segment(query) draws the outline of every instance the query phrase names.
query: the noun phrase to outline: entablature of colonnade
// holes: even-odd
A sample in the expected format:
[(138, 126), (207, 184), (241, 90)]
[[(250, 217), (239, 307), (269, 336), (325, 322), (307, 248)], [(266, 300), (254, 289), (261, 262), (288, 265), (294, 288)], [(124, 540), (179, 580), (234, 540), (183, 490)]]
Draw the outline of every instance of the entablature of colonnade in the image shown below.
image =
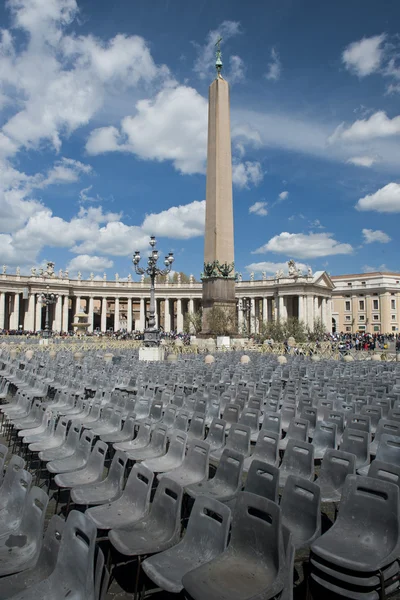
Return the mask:
[[(11, 293), (23, 293), (27, 288), (30, 294), (40, 294), (48, 285), (50, 292), (76, 297), (101, 297), (140, 298), (149, 296), (149, 284), (145, 282), (100, 280), (74, 280), (55, 277), (37, 277), (8, 274), (1, 274), (0, 279), (0, 292)], [(314, 294), (330, 297), (335, 286), (329, 276), (324, 270), (311, 275), (294, 277), (282, 276), (269, 279), (237, 281), (235, 287), (236, 297), (271, 296), (277, 295)], [(156, 283), (156, 296), (165, 298), (190, 297), (201, 300), (202, 294), (202, 282), (193, 282), (187, 283)]]

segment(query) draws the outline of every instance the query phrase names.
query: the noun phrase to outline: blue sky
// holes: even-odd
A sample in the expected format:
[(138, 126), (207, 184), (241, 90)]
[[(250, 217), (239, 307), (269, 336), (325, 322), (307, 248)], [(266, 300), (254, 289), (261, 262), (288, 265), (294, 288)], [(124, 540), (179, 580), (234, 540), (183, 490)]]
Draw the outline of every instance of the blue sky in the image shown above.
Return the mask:
[(400, 40), (399, 36), (400, 4), (368, 0), (328, 3), (306, 0), (239, 1), (127, 0), (8, 0), (0, 10), (1, 41), (0, 46), (0, 264), (7, 264), (10, 273), (19, 265), (23, 273), (47, 260), (55, 260), (57, 269), (68, 269), (71, 274), (126, 277), (131, 270), (131, 255), (137, 248), (146, 253), (150, 234), (156, 234), (161, 252), (175, 251), (175, 268), (199, 278), (203, 262), (203, 245), (208, 87), (214, 76), (214, 42), (222, 34), (224, 75), (231, 85), (231, 104), (236, 266), (246, 279), (250, 272), (272, 274), (290, 258), (315, 270), (324, 269), (333, 274), (379, 270), (399, 270), (400, 156)]

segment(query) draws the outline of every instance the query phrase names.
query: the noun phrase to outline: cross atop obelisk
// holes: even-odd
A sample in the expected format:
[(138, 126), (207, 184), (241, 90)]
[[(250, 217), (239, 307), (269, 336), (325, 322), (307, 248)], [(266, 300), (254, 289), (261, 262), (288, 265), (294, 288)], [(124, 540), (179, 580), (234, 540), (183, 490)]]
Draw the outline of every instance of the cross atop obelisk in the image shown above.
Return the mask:
[(232, 169), (230, 123), (229, 85), (221, 74), (223, 64), (219, 38), (216, 43), (216, 64), (217, 76), (209, 88), (208, 137), (207, 160), (206, 208), (204, 260), (203, 285), (203, 333), (211, 332), (207, 320), (207, 315), (215, 305), (232, 309), (236, 306), (235, 297), (234, 242), (232, 187)]

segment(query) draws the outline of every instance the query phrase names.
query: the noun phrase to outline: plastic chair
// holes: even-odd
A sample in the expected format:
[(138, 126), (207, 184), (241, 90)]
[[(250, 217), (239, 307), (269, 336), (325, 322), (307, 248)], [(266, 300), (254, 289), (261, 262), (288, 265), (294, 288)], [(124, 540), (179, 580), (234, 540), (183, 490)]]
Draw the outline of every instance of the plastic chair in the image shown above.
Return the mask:
[(257, 600), (273, 598), (283, 589), (285, 578), (285, 560), (281, 524), (281, 512), (278, 505), (260, 496), (246, 492), (241, 492), (238, 497), (232, 523), (231, 539), (228, 548), (216, 558), (186, 574), (182, 580), (184, 588), (193, 600)]
[(400, 487), (400, 466), (380, 461), (375, 459), (371, 464), (368, 471), (368, 477), (371, 477), (388, 481), (397, 485)]
[(158, 480), (161, 480), (165, 477), (175, 482), (182, 487), (186, 487), (190, 485), (204, 481), (208, 477), (209, 461), (209, 446), (206, 442), (199, 440), (193, 440), (187, 444), (187, 454), (181, 466), (172, 470), (165, 474), (161, 473), (157, 475)]
[(292, 542), (292, 534), (288, 528), (282, 525), (282, 530), (285, 553), (286, 563), (286, 570), (284, 587), (280, 596), (280, 600), (293, 600), (294, 574), (295, 550), (294, 546)]
[(255, 446), (252, 455), (245, 458), (243, 466), (244, 472), (248, 472), (254, 460), (260, 460), (277, 467), (279, 464), (279, 433), (268, 430), (261, 429)]
[(46, 467), (50, 474), (61, 473), (66, 473), (82, 469), (87, 465), (89, 458), (94, 437), (93, 433), (89, 430), (84, 430), (81, 435), (75, 452), (70, 456), (48, 462)]
[(32, 567), (21, 572), (2, 578), (0, 588), (0, 600), (5, 600), (24, 590), (27, 590), (39, 582), (50, 576), (56, 565), (59, 549), (65, 524), (64, 519), (57, 515), (53, 515), (49, 523), (43, 540), (43, 544), (36, 564)]
[(267, 411), (264, 412), (264, 416), (261, 428), (261, 430), (265, 430), (278, 433), (279, 437), (281, 432), (281, 417), (279, 413), (276, 413)]
[(138, 427), (138, 432), (136, 437), (132, 440), (113, 444), (113, 448), (116, 450), (126, 451), (129, 450), (134, 450), (146, 447), (149, 443), (151, 434), (152, 426), (151, 422), (148, 420), (140, 423)]
[(249, 426), (251, 433), (251, 441), (256, 441), (260, 430), (260, 410), (258, 409), (249, 408), (245, 407), (240, 416), (239, 421), (240, 424)]
[(56, 448), (61, 446), (65, 442), (68, 426), (68, 420), (62, 417), (61, 417), (58, 422), (56, 426), (52, 435), (49, 435), (39, 441), (33, 442), (29, 444), (29, 450), (33, 452), (38, 452), (48, 450), (52, 448)]
[(76, 504), (89, 506), (110, 503), (116, 500), (121, 496), (126, 465), (128, 459), (125, 453), (121, 451), (116, 451), (113, 457), (109, 471), (107, 476), (104, 480), (97, 483), (76, 486), (71, 491), (71, 500)]
[(165, 455), (158, 458), (153, 458), (144, 460), (143, 463), (146, 467), (155, 473), (164, 473), (176, 469), (182, 465), (185, 457), (187, 438), (187, 434), (181, 431), (177, 431), (172, 435), (167, 453)]
[(100, 439), (105, 442), (111, 444), (129, 441), (133, 440), (135, 431), (135, 426), (136, 414), (131, 414), (126, 417), (125, 421), (121, 430), (113, 433), (104, 434), (100, 435)]
[(239, 424), (235, 424), (231, 426), (228, 436), (226, 439), (226, 445), (213, 452), (210, 457), (212, 463), (218, 463), (225, 448), (230, 448), (242, 453), (246, 457), (250, 455), (250, 443), (251, 431), (249, 426)]
[(39, 452), (39, 457), (40, 461), (45, 462), (49, 462), (53, 460), (57, 460), (71, 456), (75, 453), (80, 440), (80, 436), (82, 431), (82, 427), (77, 425), (73, 426), (72, 423), (64, 442), (60, 445), (55, 447), (48, 448), (44, 450)]
[(187, 432), (188, 440), (196, 439), (203, 440), (205, 435), (205, 414), (198, 412), (194, 412), (191, 420), (189, 428)]
[(220, 449), (225, 445), (225, 441), (226, 423), (223, 419), (215, 418), (211, 422), (208, 434), (205, 440), (210, 446), (210, 453), (214, 452)]
[(294, 417), (290, 423), (285, 437), (279, 441), (279, 450), (285, 450), (287, 446), (289, 440), (297, 440), (307, 442), (308, 440), (308, 435), (309, 421), (301, 418)]
[(354, 454), (356, 457), (356, 470), (360, 469), (360, 468), (370, 464), (369, 443), (369, 439), (370, 435), (369, 432), (356, 429), (352, 429), (346, 428), (344, 431), (342, 440), (340, 444), (340, 450)]
[(355, 455), (341, 450), (328, 449), (325, 453), (318, 478), (315, 483), (320, 487), (321, 493), (321, 502), (340, 502), (343, 488), (347, 476), (355, 474), (356, 464), (356, 459)]
[(378, 424), (375, 434), (374, 440), (370, 444), (369, 450), (371, 455), (375, 456), (380, 441), (381, 435), (386, 434), (398, 436), (400, 437), (400, 423), (396, 421), (392, 421), (381, 419)]
[(128, 527), (145, 516), (149, 509), (149, 504), (154, 476), (153, 472), (146, 468), (143, 464), (137, 463), (132, 469), (128, 477), (125, 488), (120, 498), (110, 503), (97, 506), (87, 509), (85, 513), (89, 519), (91, 519), (98, 529), (110, 529), (124, 527)]
[(143, 448), (128, 450), (124, 450), (130, 460), (137, 461), (156, 458), (164, 456), (166, 452), (167, 436), (167, 427), (162, 424), (156, 426), (152, 433), (149, 444)]
[(282, 462), (279, 469), (279, 484), (280, 488), (284, 487), (287, 479), (289, 475), (297, 475), (309, 480), (314, 480), (314, 449), (312, 445), (307, 442), (296, 440), (289, 440)]
[(159, 588), (171, 593), (180, 593), (183, 588), (182, 578), (190, 571), (215, 558), (225, 550), (230, 526), (230, 509), (223, 504), (209, 497), (199, 497), (195, 501), (191, 511), (184, 538), (176, 545), (165, 551), (146, 559), (142, 565), (144, 572)]
[(21, 522), (26, 499), (30, 489), (32, 481), (32, 475), (27, 471), (22, 468), (11, 459), (10, 463), (7, 468), (3, 483), (0, 489), (0, 537), (1, 537), (18, 528)]
[[(375, 460), (390, 464), (396, 465), (400, 465), (400, 437), (384, 434), (381, 435), (379, 445), (377, 451)], [(369, 464), (357, 470), (358, 474), (363, 475), (367, 475), (369, 467)]]
[(130, 556), (138, 556), (165, 551), (179, 541), (181, 526), (180, 519), (183, 490), (176, 482), (165, 477), (160, 482), (156, 490), (154, 498), (151, 504), (149, 513), (140, 520), (126, 528), (112, 529), (108, 535), (108, 539), (115, 549), (122, 554)]
[(7, 535), (0, 537), (0, 577), (18, 572), (33, 567), (36, 563), (41, 550), (44, 523), (46, 511), (49, 499), (46, 493), (41, 489), (37, 487), (32, 487), (27, 496), (22, 515), (22, 519), (18, 528)]
[(13, 600), (30, 600), (35, 597), (41, 600), (54, 600), (64, 598), (70, 598), (76, 600), (96, 600), (94, 582), (95, 560), (96, 528), (83, 514), (77, 511), (70, 511), (64, 529), (60, 545), (55, 568), (51, 575), (46, 579), (15, 596)]
[(313, 440), (314, 452), (314, 459), (319, 460), (323, 458), (325, 454), (328, 449), (337, 449), (337, 425), (331, 422), (319, 421), (316, 425), (314, 432)]
[(287, 479), (282, 495), (280, 506), (282, 514), (282, 523), (292, 532), (292, 542), (296, 551), (310, 545), (321, 533), (320, 491), (320, 489), (315, 483), (294, 475), (290, 475)]
[(196, 498), (201, 495), (205, 495), (221, 502), (227, 502), (235, 498), (241, 489), (242, 481), (243, 462), (244, 458), (242, 454), (230, 449), (225, 449), (222, 455), (215, 474), (213, 478), (206, 481), (185, 487), (185, 492), (192, 497)]
[(76, 486), (94, 484), (99, 482), (103, 479), (104, 464), (108, 448), (107, 444), (99, 440), (95, 445), (89, 454), (87, 462), (84, 467), (72, 472), (63, 472), (55, 476), (54, 480), (57, 486), (61, 488), (72, 488)]
[[(251, 493), (264, 497), (274, 502), (278, 502), (279, 492), (279, 468), (255, 458), (251, 465), (248, 472), (244, 490)], [(232, 502), (228, 505), (232, 508)]]
[(308, 433), (308, 435), (311, 439), (313, 436), (317, 421), (317, 409), (311, 406), (304, 406), (301, 411), (300, 414), (300, 418), (309, 422)]

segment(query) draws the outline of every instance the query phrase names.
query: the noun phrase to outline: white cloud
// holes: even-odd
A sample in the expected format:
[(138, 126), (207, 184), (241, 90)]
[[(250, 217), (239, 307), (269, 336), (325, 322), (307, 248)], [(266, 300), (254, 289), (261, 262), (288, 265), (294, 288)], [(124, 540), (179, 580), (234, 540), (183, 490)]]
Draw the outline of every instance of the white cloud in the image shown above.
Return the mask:
[[(222, 22), (216, 30), (209, 31), (206, 39), (206, 43), (202, 46), (198, 44), (194, 44), (197, 49), (198, 54), (194, 66), (194, 70), (201, 79), (209, 79), (215, 72), (215, 55), (216, 49), (215, 45), (218, 39), (222, 36), (224, 43), (236, 35), (240, 34), (240, 23), (238, 22), (226, 20)], [(238, 57), (234, 57), (234, 61), (230, 63), (231, 69), (233, 68), (233, 76), (237, 67), (237, 59), (242, 60)], [(232, 80), (228, 71), (226, 78), (230, 81)]]
[(367, 119), (356, 120), (349, 128), (343, 123), (338, 126), (328, 141), (332, 143), (338, 140), (342, 140), (354, 142), (358, 142), (368, 140), (375, 138), (383, 138), (398, 135), (400, 134), (400, 116), (389, 119), (384, 111), (378, 111), (372, 115)]
[(289, 192), (287, 191), (283, 191), (279, 194), (278, 199), (281, 201), (283, 201), (287, 199), (289, 195)]
[(241, 188), (246, 188), (251, 185), (258, 186), (262, 181), (264, 176), (260, 162), (254, 161), (246, 161), (245, 163), (232, 164), (232, 179), (234, 184)]
[(195, 201), (189, 204), (170, 208), (157, 214), (152, 214), (146, 215), (141, 228), (150, 235), (157, 235), (170, 238), (179, 239), (187, 239), (203, 235), (205, 222), (205, 201)]
[(363, 273), (381, 272), (385, 272), (389, 270), (385, 263), (380, 265), (375, 267), (375, 266), (368, 265), (364, 265), (362, 269)]
[(95, 129), (90, 134), (86, 144), (86, 151), (91, 155), (98, 155), (107, 152), (118, 151), (125, 148), (120, 146), (119, 141), (120, 135), (118, 129), (112, 126), (108, 126)]
[(376, 158), (368, 156), (356, 156), (349, 158), (346, 162), (357, 166), (361, 166), (363, 167), (370, 168), (377, 160)]
[(348, 70), (353, 72), (360, 77), (364, 77), (373, 73), (379, 70), (383, 59), (384, 53), (383, 43), (386, 37), (386, 34), (377, 35), (354, 42), (348, 45), (342, 53), (342, 60), (345, 66)]
[(337, 242), (331, 233), (312, 233), (306, 234), (298, 233), (294, 234), (286, 232), (282, 233), (273, 237), (264, 245), (253, 252), (255, 254), (271, 252), (289, 255), (298, 258), (312, 258), (340, 254), (349, 254), (353, 252), (353, 248), (350, 244)]
[(387, 213), (395, 213), (400, 212), (400, 184), (399, 184), (393, 182), (388, 184), (374, 193), (359, 199), (355, 207), (358, 211), (366, 211), (370, 210)]
[(92, 256), (85, 254), (74, 257), (68, 264), (67, 268), (70, 274), (76, 274), (80, 272), (83, 274), (94, 272), (92, 273), (101, 272), (107, 269), (113, 267), (114, 264), (112, 260), (99, 256)]
[(268, 206), (267, 202), (262, 202), (260, 201), (255, 203), (249, 207), (249, 213), (251, 214), (255, 214), (261, 216), (266, 216), (268, 213), (267, 206)]
[[(287, 262), (277, 262), (263, 261), (265, 262), (251, 263), (245, 267), (247, 271), (251, 272), (260, 273), (265, 272), (268, 274), (275, 274), (278, 270), (282, 270), (286, 275), (288, 271), (288, 266)], [(304, 273), (306, 273), (309, 265), (297, 261), (296, 266)]]
[(229, 57), (229, 64), (230, 66), (227, 78), (228, 78), (230, 84), (232, 84), (243, 81), (245, 78), (245, 69), (244, 62), (238, 55), (234, 55)]
[(362, 233), (364, 237), (364, 242), (367, 244), (375, 242), (386, 243), (390, 242), (391, 240), (390, 236), (384, 232), (380, 230), (362, 229)]
[(77, 160), (67, 158), (63, 157), (62, 159), (56, 162), (52, 169), (47, 173), (47, 177), (39, 184), (35, 186), (41, 188), (56, 184), (64, 184), (73, 183), (79, 180), (81, 174), (90, 174), (92, 170), (92, 167)]
[(268, 80), (276, 81), (280, 78), (281, 72), (282, 66), (281, 68), (281, 63), (279, 55), (275, 48), (272, 48), (271, 53), (271, 60), (268, 64), (268, 69), (265, 76)]

